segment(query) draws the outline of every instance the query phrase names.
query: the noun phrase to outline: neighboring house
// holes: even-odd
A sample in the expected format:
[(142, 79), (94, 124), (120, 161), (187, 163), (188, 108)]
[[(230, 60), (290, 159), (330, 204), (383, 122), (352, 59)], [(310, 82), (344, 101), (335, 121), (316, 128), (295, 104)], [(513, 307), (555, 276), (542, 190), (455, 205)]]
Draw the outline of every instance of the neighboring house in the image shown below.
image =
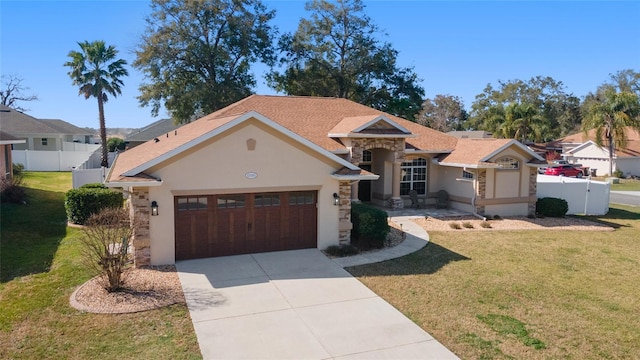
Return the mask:
[[(593, 170), (595, 169), (596, 176), (602, 176), (609, 175), (609, 150), (606, 144), (600, 147), (595, 143), (595, 130), (590, 130), (588, 134), (580, 133), (568, 136), (555, 142), (561, 145), (563, 150), (562, 154), (565, 159), (571, 163), (578, 163)], [(613, 162), (613, 169), (622, 171), (625, 176), (640, 176), (640, 134), (628, 126), (627, 131), (628, 140), (626, 149), (616, 149), (614, 153)]]
[(11, 177), (13, 173), (12, 152), (12, 146), (25, 143), (25, 140), (19, 139), (11, 135), (4, 132), (5, 131), (0, 131), (0, 178), (5, 179)]
[(143, 143), (153, 139), (164, 135), (179, 128), (183, 124), (178, 124), (176, 125), (172, 119), (162, 119), (151, 124), (141, 129), (126, 136), (125, 143), (128, 150), (142, 144)]
[(478, 131), (474, 131), (468, 130), (470, 131), (450, 131), (445, 134), (452, 136), (453, 136), (457, 138), (493, 138), (493, 134), (489, 132), (476, 130)]
[(35, 118), (0, 104), (0, 128), (5, 132), (17, 138), (25, 140), (25, 143), (14, 146), (14, 150), (28, 150), (57, 151), (66, 150), (63, 143), (89, 143), (92, 135), (93, 134), (85, 129), (77, 127), (62, 120), (53, 119), (45, 120)]
[(333, 98), (266, 96), (253, 95), (118, 155), (105, 181), (106, 186), (124, 189), (133, 213), (140, 217), (142, 225), (133, 237), (136, 266), (170, 264), (183, 259), (305, 248), (323, 248), (349, 242), (351, 227), (350, 210), (352, 201), (364, 201), (392, 208), (401, 208), (410, 204), (409, 191), (415, 190), (430, 203), (434, 203), (438, 190), (446, 190), (450, 195), (450, 207), (486, 215), (527, 215), (535, 210), (537, 165), (545, 162), (542, 158), (515, 140), (499, 139), (459, 139), (345, 99)]

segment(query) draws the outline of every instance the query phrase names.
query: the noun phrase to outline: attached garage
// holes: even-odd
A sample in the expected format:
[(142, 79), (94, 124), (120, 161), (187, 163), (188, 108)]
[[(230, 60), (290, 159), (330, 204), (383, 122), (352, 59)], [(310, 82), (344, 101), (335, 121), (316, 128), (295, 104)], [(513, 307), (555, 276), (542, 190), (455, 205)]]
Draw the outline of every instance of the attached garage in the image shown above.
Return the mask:
[(317, 191), (297, 191), (293, 192), (230, 194), (191, 196), (174, 196), (175, 222), (175, 259), (179, 260), (264, 252), (311, 248), (317, 248)]

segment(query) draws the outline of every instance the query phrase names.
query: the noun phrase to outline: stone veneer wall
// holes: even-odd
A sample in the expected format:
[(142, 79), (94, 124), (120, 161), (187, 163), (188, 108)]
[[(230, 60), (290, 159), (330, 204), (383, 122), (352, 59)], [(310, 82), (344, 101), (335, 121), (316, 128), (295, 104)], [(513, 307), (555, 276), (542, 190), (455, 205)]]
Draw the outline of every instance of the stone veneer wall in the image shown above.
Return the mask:
[[(339, 244), (349, 244), (351, 237), (351, 186), (349, 181), (339, 181), (339, 198), (340, 196), (339, 205)], [(346, 223), (350, 226), (345, 226)]]
[(150, 210), (149, 193), (148, 188), (134, 188), (129, 199), (130, 215), (132, 219), (136, 219), (138, 225), (134, 230), (132, 241), (134, 258), (134, 265), (136, 268), (148, 266), (150, 265), (150, 241), (149, 222)]
[[(487, 172), (486, 170), (478, 169), (477, 174), (476, 200), (481, 199), (486, 199), (486, 188)], [(485, 206), (475, 206), (477, 214), (484, 215), (485, 211)]]
[[(532, 167), (530, 168), (529, 181), (529, 194), (530, 198), (538, 199), (537, 198), (537, 168)], [(535, 201), (530, 201), (528, 204), (528, 214), (530, 215), (535, 214), (536, 210), (536, 201), (534, 200)]]
[(405, 138), (354, 138), (352, 141), (351, 158), (350, 162), (358, 166), (362, 161), (363, 151), (377, 148), (389, 150), (394, 152), (395, 161), (400, 162), (404, 161), (405, 153), (404, 154), (405, 144)]

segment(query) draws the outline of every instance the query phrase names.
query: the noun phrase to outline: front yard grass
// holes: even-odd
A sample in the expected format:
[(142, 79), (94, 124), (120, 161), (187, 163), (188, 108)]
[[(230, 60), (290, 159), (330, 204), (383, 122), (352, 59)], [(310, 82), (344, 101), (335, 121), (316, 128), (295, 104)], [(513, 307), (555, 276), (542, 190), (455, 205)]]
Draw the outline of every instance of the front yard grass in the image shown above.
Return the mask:
[(89, 279), (90, 275), (82, 265), (79, 239), (82, 233), (77, 229), (67, 227), (63, 202), (65, 193), (71, 186), (71, 173), (45, 173), (25, 172), (24, 177), (28, 194), (27, 205), (2, 204), (0, 222), (0, 359), (24, 358), (33, 359), (56, 358), (98, 358), (111, 359), (134, 358), (179, 359), (200, 358), (200, 353), (186, 306), (178, 305), (142, 313), (121, 315), (99, 315), (80, 312), (70, 307), (69, 298), (74, 289)]
[(402, 258), (381, 263), (348, 268), (351, 273), (463, 359), (571, 359), (636, 358), (640, 352), (640, 273), (640, 208), (612, 205), (608, 215), (592, 219), (615, 226), (615, 232), (545, 231), (500, 231), (467, 233), (451, 232), (432, 232), (430, 243), (422, 250)]

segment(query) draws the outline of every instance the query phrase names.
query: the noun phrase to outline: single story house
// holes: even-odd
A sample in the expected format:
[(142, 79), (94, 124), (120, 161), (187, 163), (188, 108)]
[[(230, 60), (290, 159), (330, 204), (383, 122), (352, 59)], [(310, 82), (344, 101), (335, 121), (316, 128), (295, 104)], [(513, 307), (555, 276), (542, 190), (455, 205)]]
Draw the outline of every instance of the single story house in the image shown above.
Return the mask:
[(0, 131), (0, 178), (3, 179), (9, 178), (12, 176), (13, 172), (12, 151), (12, 147), (17, 144), (21, 144), (25, 143), (25, 140), (17, 138), (11, 135), (4, 132), (5, 131)]
[(75, 143), (90, 144), (93, 133), (89, 131), (78, 127), (62, 120), (56, 119), (38, 119), (26, 114), (3, 105), (0, 105), (0, 128), (5, 132), (17, 138), (26, 140), (24, 143), (14, 146), (14, 150), (65, 151), (65, 143)]
[[(557, 141), (563, 146), (562, 156), (571, 163), (578, 163), (595, 170), (597, 176), (602, 176), (609, 175), (609, 152), (608, 145), (604, 145), (600, 148), (595, 142), (595, 130), (590, 130), (587, 134), (581, 133), (571, 135)], [(619, 169), (626, 176), (634, 175), (640, 177), (640, 134), (628, 126), (626, 132), (628, 139), (626, 149), (615, 149), (613, 159), (613, 170)]]
[(410, 206), (409, 191), (414, 190), (429, 203), (434, 203), (438, 191), (445, 190), (449, 193), (451, 207), (479, 214), (508, 216), (529, 214), (535, 211), (537, 166), (546, 164), (541, 157), (515, 140), (503, 139), (459, 139), (375, 109), (341, 98), (253, 95), (118, 155), (105, 181), (106, 186), (122, 189), (127, 195), (132, 215), (138, 216), (142, 224), (132, 239), (136, 266), (170, 264), (183, 259), (305, 248), (321, 248), (349, 242), (351, 227), (350, 211), (352, 201), (363, 201), (391, 208)]

